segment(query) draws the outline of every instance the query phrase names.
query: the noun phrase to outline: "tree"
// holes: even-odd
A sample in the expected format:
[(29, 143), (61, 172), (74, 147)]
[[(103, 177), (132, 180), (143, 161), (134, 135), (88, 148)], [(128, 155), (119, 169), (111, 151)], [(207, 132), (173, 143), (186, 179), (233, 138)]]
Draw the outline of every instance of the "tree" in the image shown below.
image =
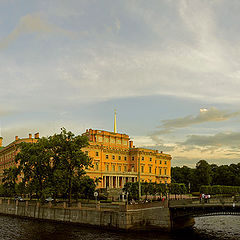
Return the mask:
[(23, 176), (22, 180), (25, 185), (27, 190), (31, 193), (35, 193), (37, 196), (42, 201), (49, 195), (56, 197), (58, 195), (66, 195), (70, 205), (72, 196), (73, 182), (74, 178), (81, 178), (86, 173), (85, 169), (91, 166), (91, 160), (81, 149), (89, 144), (86, 136), (75, 136), (71, 131), (67, 132), (65, 128), (62, 128), (60, 134), (55, 134), (47, 138), (41, 138), (35, 143), (21, 143), (19, 146), (20, 150), (15, 159), (17, 164), (19, 164), (18, 170)]
[(71, 204), (73, 184), (74, 177), (80, 177), (86, 173), (84, 169), (91, 166), (91, 160), (81, 149), (88, 145), (88, 138), (85, 136), (75, 136), (71, 131), (67, 132), (65, 128), (62, 128), (61, 134), (56, 134), (50, 137), (49, 138), (49, 142), (52, 153), (53, 151), (51, 161), (55, 167), (59, 169), (61, 176), (65, 181), (65, 185), (68, 198), (69, 204)]
[(196, 170), (195, 175), (198, 180), (198, 189), (199, 189), (201, 185), (209, 185), (211, 184), (212, 174), (211, 166), (204, 160), (200, 160), (196, 165)]
[(128, 193), (128, 200), (133, 200), (131, 199), (138, 200), (139, 198), (139, 193), (138, 186), (138, 182), (127, 182), (124, 186), (123, 190), (127, 195)]
[(4, 170), (4, 176), (2, 180), (4, 189), (6, 190), (6, 194), (12, 196), (16, 195), (16, 191), (17, 179), (19, 172), (18, 168), (16, 167), (11, 167), (9, 168)]
[(50, 160), (53, 155), (51, 151), (48, 151), (49, 145), (49, 140), (46, 138), (41, 138), (35, 143), (27, 143), (23, 142), (18, 146), (20, 151), (16, 156), (15, 160), (18, 165), (18, 171), (22, 176), (22, 181), (28, 190), (31, 196), (31, 194), (35, 193), (37, 197), (43, 201), (50, 192), (49, 185), (50, 187), (49, 179), (50, 173), (52, 169), (51, 161)]
[(79, 197), (80, 198), (92, 199), (94, 195), (94, 192), (96, 188), (96, 179), (95, 181), (88, 176), (83, 176), (79, 178), (80, 177), (75, 176), (73, 179), (73, 194), (75, 197), (77, 201)]

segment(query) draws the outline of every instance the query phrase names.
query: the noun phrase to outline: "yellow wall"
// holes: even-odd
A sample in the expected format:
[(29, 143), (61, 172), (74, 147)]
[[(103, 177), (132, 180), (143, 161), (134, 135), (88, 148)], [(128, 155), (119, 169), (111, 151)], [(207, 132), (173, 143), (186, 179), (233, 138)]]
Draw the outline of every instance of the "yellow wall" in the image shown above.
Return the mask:
[[(87, 170), (88, 175), (93, 178), (99, 177), (103, 178), (110, 177), (114, 177), (115, 181), (124, 181), (112, 187), (123, 187), (123, 182), (126, 181), (138, 180), (139, 172), (140, 169), (140, 177), (141, 181), (164, 183), (170, 183), (171, 181), (170, 175), (171, 163), (171, 156), (168, 154), (160, 153), (156, 150), (153, 150), (141, 148), (135, 148), (129, 139), (129, 135), (116, 133), (104, 131), (88, 129), (84, 135), (88, 136), (90, 145), (83, 149), (92, 159), (93, 168)], [(103, 180), (98, 187), (106, 187), (106, 182)]]
[[(140, 177), (141, 181), (154, 182), (160, 183), (171, 182), (170, 172), (171, 168), (171, 156), (168, 154), (160, 153), (156, 150), (147, 149), (134, 147), (132, 141), (130, 141), (129, 136), (125, 134), (116, 133), (105, 131), (95, 130), (89, 129), (82, 135), (86, 135), (89, 139), (89, 146), (82, 149), (85, 152), (92, 158), (93, 168), (86, 169), (87, 174), (92, 178), (96, 178), (100, 177), (102, 179), (98, 186), (100, 188), (108, 187), (113, 188), (122, 188), (127, 181), (137, 181), (139, 176), (139, 170), (140, 172)], [(0, 181), (2, 178), (4, 168), (5, 169), (15, 165), (14, 159), (17, 152), (16, 145), (22, 142), (35, 142), (40, 135), (36, 135), (34, 139), (32, 137), (21, 139), (16, 138), (15, 141), (10, 144), (6, 147), (0, 150)]]
[(15, 157), (19, 150), (17, 149), (17, 145), (22, 142), (32, 143), (37, 141), (38, 137), (39, 139), (39, 134), (37, 133), (33, 139), (31, 134), (29, 134), (29, 138), (27, 138), (19, 139), (16, 135), (15, 140), (15, 141), (0, 150), (0, 182), (2, 181), (4, 169), (7, 169), (11, 167), (16, 166), (15, 159)]

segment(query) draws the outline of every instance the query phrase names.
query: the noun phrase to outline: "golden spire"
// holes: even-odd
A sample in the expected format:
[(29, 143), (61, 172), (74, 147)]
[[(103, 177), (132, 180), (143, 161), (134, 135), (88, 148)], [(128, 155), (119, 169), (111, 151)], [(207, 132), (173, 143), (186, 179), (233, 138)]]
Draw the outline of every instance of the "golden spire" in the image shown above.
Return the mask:
[(116, 110), (114, 110), (114, 133), (117, 133), (117, 129), (116, 118)]

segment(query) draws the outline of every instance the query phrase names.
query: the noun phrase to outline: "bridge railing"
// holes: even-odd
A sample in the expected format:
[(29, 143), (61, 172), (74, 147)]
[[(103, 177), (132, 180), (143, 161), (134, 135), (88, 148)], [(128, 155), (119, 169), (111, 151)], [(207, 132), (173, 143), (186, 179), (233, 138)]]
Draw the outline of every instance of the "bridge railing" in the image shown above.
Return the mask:
[(238, 204), (240, 203), (240, 199), (239, 198), (227, 197), (220, 197), (222, 196), (214, 197), (214, 196), (209, 199), (192, 198), (184, 199), (174, 200), (176, 199), (170, 200), (169, 201), (169, 207), (179, 206), (190, 205), (195, 205), (202, 204), (200, 205), (209, 204), (220, 204), (222, 205), (227, 204), (231, 204), (235, 203)]

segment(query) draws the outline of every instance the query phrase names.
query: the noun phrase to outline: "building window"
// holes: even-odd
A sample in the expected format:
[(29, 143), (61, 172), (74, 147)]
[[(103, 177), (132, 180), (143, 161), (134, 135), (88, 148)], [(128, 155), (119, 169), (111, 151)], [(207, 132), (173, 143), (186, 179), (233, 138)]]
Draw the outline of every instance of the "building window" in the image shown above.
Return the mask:
[(115, 165), (112, 165), (112, 171), (115, 172)]
[(157, 168), (155, 168), (155, 175), (157, 171)]
[(164, 175), (167, 175), (167, 169), (164, 170)]
[(118, 169), (119, 172), (121, 172), (121, 166), (119, 166)]
[(162, 161), (160, 159), (160, 164), (162, 164)]
[(121, 156), (119, 156), (118, 159), (121, 160)]
[(162, 169), (160, 167), (159, 172), (160, 176), (162, 174), (161, 171)]
[(142, 157), (142, 161), (144, 161), (144, 157)]
[(88, 155), (88, 151), (85, 151), (85, 154)]
[(124, 158), (125, 162), (127, 159), (126, 155)]
[(110, 158), (108, 157), (110, 156), (106, 155), (106, 159)]
[(143, 174), (144, 170), (144, 166), (141, 166), (141, 171)]
[(150, 156), (150, 161), (152, 161), (152, 158)]
[(114, 160), (115, 159), (115, 155), (112, 155), (112, 159)]
[(132, 172), (134, 172), (134, 166), (132, 166)]
[(167, 163), (167, 161), (165, 161), (165, 166)]
[(132, 156), (132, 161), (134, 161), (134, 156)]
[(99, 170), (99, 164), (97, 163), (95, 163), (95, 169), (98, 170)]
[(152, 171), (152, 167), (150, 165), (149, 167), (149, 173), (153, 172)]
[(109, 165), (106, 165), (106, 171), (109, 171)]
[(124, 171), (127, 172), (127, 166), (124, 166)]
[(96, 156), (99, 156), (99, 152), (96, 152)]

